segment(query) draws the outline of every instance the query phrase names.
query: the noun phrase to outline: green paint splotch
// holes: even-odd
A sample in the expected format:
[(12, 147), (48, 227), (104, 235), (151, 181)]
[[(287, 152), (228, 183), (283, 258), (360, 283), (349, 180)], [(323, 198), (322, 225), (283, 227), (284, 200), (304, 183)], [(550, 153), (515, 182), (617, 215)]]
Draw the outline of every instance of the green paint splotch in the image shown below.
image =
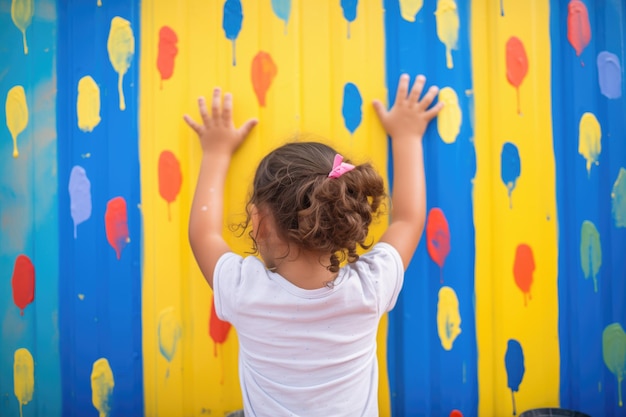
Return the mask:
[(591, 221), (585, 220), (582, 224), (581, 230), (580, 251), (581, 264), (585, 279), (593, 276), (594, 288), (594, 292), (598, 291), (597, 279), (598, 273), (602, 264), (602, 253), (599, 233), (595, 225)]
[(606, 365), (609, 369), (617, 378), (618, 397), (619, 407), (623, 406), (621, 386), (621, 382), (626, 374), (626, 334), (619, 323), (612, 323), (605, 328), (603, 332), (602, 338), (603, 358)]
[(618, 175), (613, 187), (611, 195), (612, 199), (612, 212), (616, 227), (621, 227), (626, 228), (626, 170), (621, 166)]

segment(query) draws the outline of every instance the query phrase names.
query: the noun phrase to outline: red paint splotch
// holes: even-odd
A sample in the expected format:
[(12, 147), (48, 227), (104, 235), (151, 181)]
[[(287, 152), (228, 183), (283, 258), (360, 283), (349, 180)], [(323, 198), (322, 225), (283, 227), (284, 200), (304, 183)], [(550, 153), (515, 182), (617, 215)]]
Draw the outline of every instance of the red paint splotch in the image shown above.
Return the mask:
[(520, 39), (514, 36), (507, 41), (506, 48), (506, 73), (508, 82), (516, 88), (517, 100), (517, 113), (521, 115), (520, 96), (519, 88), (528, 72), (528, 60), (524, 45)]
[(461, 411), (455, 409), (450, 412), (449, 417), (463, 417), (463, 415)]
[(231, 323), (221, 320), (217, 315), (215, 309), (215, 303), (213, 298), (211, 304), (211, 309), (209, 323), (209, 334), (214, 343), (214, 356), (217, 356), (217, 345), (222, 344), (226, 341), (231, 327)]
[(120, 259), (122, 251), (129, 241), (129, 236), (127, 220), (127, 208), (126, 201), (121, 197), (115, 197), (108, 202), (105, 214), (105, 225), (107, 240), (116, 252), (117, 259)]
[(22, 316), (27, 305), (34, 301), (35, 277), (35, 271), (34, 266), (29, 257), (25, 255), (18, 255), (15, 261), (14, 266), (11, 285), (12, 284), (13, 298), (15, 305), (20, 309), (20, 313)]
[(277, 68), (270, 54), (260, 51), (253, 59), (251, 69), (251, 75), (253, 88), (258, 100), (260, 106), (265, 107), (266, 101), (266, 94), (273, 80), (277, 73)]
[[(427, 249), (430, 256), (442, 270), (446, 259), (450, 251), (450, 234), (448, 222), (443, 212), (440, 208), (432, 208), (429, 213), (426, 225)], [(443, 282), (443, 272), (441, 272), (441, 282)]]
[[(575, 50), (577, 57), (581, 55), (584, 49), (589, 43), (591, 39), (591, 30), (587, 7), (581, 0), (571, 0), (568, 5), (567, 30), (567, 36), (568, 40)], [(584, 66), (582, 59), (580, 64)]]
[(173, 76), (175, 60), (178, 52), (177, 43), (178, 39), (174, 30), (167, 26), (162, 26), (159, 32), (158, 54), (157, 59), (157, 68), (161, 77), (161, 89), (162, 87), (162, 81), (170, 79)]
[(527, 305), (528, 300), (532, 299), (531, 292), (531, 288), (533, 281), (533, 275), (535, 268), (535, 263), (532, 248), (526, 244), (519, 244), (516, 250), (513, 271), (515, 282), (518, 287), (524, 294), (524, 304)]
[(171, 220), (171, 213), (170, 204), (175, 201), (180, 191), (182, 180), (182, 174), (180, 164), (175, 155), (170, 151), (167, 150), (160, 153), (158, 165), (158, 172), (159, 192), (161, 196), (168, 204), (168, 220)]

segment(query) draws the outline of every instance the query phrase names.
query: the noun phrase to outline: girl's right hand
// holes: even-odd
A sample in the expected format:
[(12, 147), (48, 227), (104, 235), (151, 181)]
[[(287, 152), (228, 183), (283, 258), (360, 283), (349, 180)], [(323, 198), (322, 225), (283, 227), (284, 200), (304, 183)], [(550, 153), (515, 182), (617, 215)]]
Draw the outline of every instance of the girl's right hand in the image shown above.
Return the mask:
[(380, 101), (374, 100), (373, 105), (377, 115), (387, 134), (395, 140), (409, 138), (416, 138), (421, 139), (429, 123), (440, 111), (443, 107), (443, 102), (439, 102), (434, 106), (430, 107), (434, 100), (439, 90), (436, 86), (432, 86), (420, 100), (426, 80), (423, 75), (417, 76), (409, 93), (409, 85), (410, 77), (406, 74), (401, 74), (399, 81), (395, 101), (391, 109), (388, 112)]

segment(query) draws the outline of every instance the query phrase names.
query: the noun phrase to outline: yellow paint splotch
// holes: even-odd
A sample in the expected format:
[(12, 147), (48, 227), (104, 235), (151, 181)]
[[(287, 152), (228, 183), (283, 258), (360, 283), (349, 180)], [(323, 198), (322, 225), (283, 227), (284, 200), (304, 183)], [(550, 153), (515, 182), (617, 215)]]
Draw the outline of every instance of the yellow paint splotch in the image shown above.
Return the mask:
[(7, 95), (5, 106), (6, 122), (8, 128), (12, 136), (13, 142), (13, 157), (17, 158), (19, 155), (17, 144), (17, 136), (24, 131), (28, 124), (29, 115), (24, 88), (20, 85), (16, 85), (10, 89)]
[(444, 106), (437, 117), (437, 128), (440, 136), (443, 141), (448, 144), (455, 142), (458, 135), (459, 134), (462, 121), (462, 112), (459, 103), (458, 97), (454, 89), (449, 87), (445, 87), (440, 90), (438, 97), (438, 101), (443, 102)]
[(94, 79), (90, 76), (83, 76), (78, 83), (77, 108), (76, 106), (78, 125), (79, 129), (85, 132), (90, 132), (101, 122), (100, 111), (101, 104), (100, 99), (100, 90)]
[(26, 38), (26, 30), (31, 23), (34, 12), (34, 0), (12, 0), (11, 9), (11, 16), (14, 23), (17, 28), (21, 31), (23, 36), (23, 40), (24, 54), (28, 54), (28, 48)]
[(126, 107), (122, 85), (123, 85), (123, 77), (129, 68), (134, 55), (135, 47), (135, 41), (133, 32), (129, 21), (123, 18), (117, 16), (112, 19), (107, 44), (109, 59), (114, 69), (118, 74), (118, 82), (119, 104), (120, 110), (125, 110)]
[(34, 361), (30, 352), (25, 348), (18, 348), (14, 354), (14, 393), (19, 403), (20, 415), (21, 417), (23, 414), (23, 406), (28, 404), (32, 399), (34, 391)]
[(459, 303), (456, 293), (451, 287), (443, 286), (439, 291), (437, 309), (437, 324), (438, 334), (443, 348), (448, 351), (452, 349), (455, 340), (461, 332), (461, 318), (459, 310)]
[(114, 381), (113, 374), (108, 361), (106, 358), (100, 358), (94, 362), (91, 375), (92, 403), (99, 413), (99, 417), (107, 417), (111, 411), (110, 401), (114, 386)]
[(437, 4), (437, 8), (435, 12), (437, 28), (437, 36), (446, 47), (446, 64), (449, 69), (453, 68), (452, 50), (457, 48), (459, 28), (460, 24), (456, 2), (453, 0), (438, 0)]
[(589, 175), (593, 163), (599, 164), (598, 160), (601, 152), (601, 127), (597, 119), (593, 113), (587, 112), (582, 115), (579, 124), (579, 142), (578, 151), (586, 160), (586, 167)]
[(423, 0), (399, 0), (400, 11), (402, 18), (410, 22), (414, 22), (416, 16), (422, 8), (423, 4)]

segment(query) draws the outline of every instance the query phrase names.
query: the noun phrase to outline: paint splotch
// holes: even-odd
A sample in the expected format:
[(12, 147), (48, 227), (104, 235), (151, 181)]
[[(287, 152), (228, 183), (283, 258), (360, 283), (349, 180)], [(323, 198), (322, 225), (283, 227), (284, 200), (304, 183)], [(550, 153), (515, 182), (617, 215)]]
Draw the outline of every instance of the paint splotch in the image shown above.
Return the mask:
[(32, 400), (34, 391), (34, 361), (32, 356), (28, 349), (24, 348), (20, 348), (15, 351), (13, 368), (14, 374), (14, 392), (19, 404), (20, 417), (23, 415), (23, 406), (27, 405)]
[(157, 58), (157, 66), (160, 76), (160, 87), (162, 90), (163, 80), (168, 80), (172, 77), (174, 70), (176, 57), (178, 53), (178, 49), (177, 45), (178, 39), (176, 32), (169, 26), (162, 26), (159, 31), (158, 53)]
[(458, 135), (459, 135), (462, 122), (462, 112), (459, 103), (458, 96), (455, 91), (455, 90), (449, 87), (443, 87), (438, 94), (438, 101), (444, 103), (444, 105), (437, 117), (437, 127), (439, 135), (444, 142), (448, 144), (454, 143)]
[(358, 88), (355, 84), (349, 82), (344, 85), (342, 109), (342, 114), (345, 126), (353, 135), (354, 133), (361, 123), (362, 119), (362, 108), (363, 100)]
[(417, 15), (423, 6), (423, 0), (399, 0), (400, 9), (400, 13), (403, 19), (410, 22), (414, 22)]
[[(567, 37), (569, 42), (575, 50), (577, 57), (581, 55), (583, 51), (589, 43), (591, 39), (591, 30), (587, 7), (581, 0), (570, 0), (568, 5), (567, 28)], [(580, 63), (584, 66), (584, 61)]]
[(214, 343), (214, 356), (217, 356), (217, 346), (222, 344), (226, 341), (231, 327), (231, 323), (219, 319), (215, 310), (215, 303), (212, 298), (210, 315), (209, 322), (209, 334)]
[(160, 195), (168, 204), (168, 220), (171, 220), (171, 205), (176, 199), (180, 191), (182, 182), (182, 173), (180, 163), (178, 159), (173, 152), (166, 150), (160, 153), (158, 165), (158, 173), (159, 191)]
[(100, 95), (100, 90), (94, 79), (90, 76), (84, 76), (79, 80), (78, 85), (77, 103), (76, 107), (77, 115), (77, 121), (79, 129), (84, 132), (90, 132), (101, 122), (100, 111), (101, 104)]
[[(168, 307), (160, 312), (158, 324), (158, 338), (160, 354), (170, 363), (176, 354), (177, 346), (182, 334), (182, 328), (176, 315), (173, 307)], [(169, 373), (169, 367), (165, 376), (168, 377)]]
[(459, 310), (459, 302), (456, 292), (451, 287), (443, 286), (439, 291), (438, 295), (437, 314), (437, 326), (439, 338), (442, 346), (446, 351), (450, 351), (453, 347), (453, 343), (461, 332), (461, 316)]
[(68, 187), (70, 198), (70, 206), (71, 216), (73, 220), (74, 228), (74, 238), (77, 239), (77, 229), (78, 225), (89, 219), (91, 215), (92, 209), (91, 183), (84, 168), (78, 165), (73, 167), (70, 176)]
[(277, 74), (277, 67), (269, 53), (263, 51), (259, 51), (252, 60), (251, 71), (251, 78), (254, 91), (260, 106), (265, 107), (266, 103), (266, 95), (268, 90), (271, 85), (273, 80)]
[(34, 13), (34, 0), (12, 0), (11, 7), (11, 17), (15, 26), (22, 32), (24, 54), (28, 54), (28, 48), (26, 34), (26, 30), (31, 24)]
[(510, 142), (505, 142), (502, 148), (501, 155), (501, 179), (507, 189), (509, 200), (509, 207), (512, 208), (512, 193), (516, 186), (516, 183), (521, 174), (521, 162), (518, 149), (516, 145)]
[(343, 15), (347, 22), (347, 38), (350, 39), (351, 35), (350, 27), (350, 23), (356, 21), (357, 14), (358, 0), (341, 0), (340, 4), (341, 4)]
[(619, 407), (623, 406), (621, 383), (626, 375), (626, 334), (620, 323), (612, 323), (604, 329), (602, 337), (602, 346), (604, 363), (607, 367), (617, 378), (618, 400)]
[(285, 35), (287, 32), (287, 27), (290, 15), (291, 9), (291, 0), (272, 0), (271, 3), (273, 11), (278, 18), (284, 21), (284, 25)]
[(437, 0), (437, 8), (435, 12), (437, 31), (437, 35), (439, 39), (446, 47), (446, 65), (448, 69), (453, 68), (452, 50), (456, 50), (457, 47), (460, 23), (456, 2), (453, 0)]
[(108, 201), (105, 216), (105, 225), (107, 240), (113, 249), (115, 250), (117, 259), (120, 259), (122, 250), (130, 241), (127, 220), (127, 207), (125, 199), (121, 197), (116, 197)]
[(508, 339), (507, 348), (505, 355), (505, 365), (507, 376), (507, 385), (511, 392), (513, 415), (516, 415), (516, 406), (514, 393), (519, 391), (519, 388), (524, 376), (525, 370), (524, 356), (521, 344), (516, 339)]
[(111, 398), (113, 394), (114, 386), (114, 376), (108, 360), (105, 358), (98, 358), (93, 364), (91, 375), (92, 401), (93, 405), (99, 413), (99, 417), (108, 417), (111, 411)]
[(586, 167), (589, 175), (593, 164), (598, 165), (601, 151), (601, 140), (602, 132), (600, 124), (594, 114), (586, 111), (581, 117), (579, 124), (579, 136), (578, 151), (586, 160)]
[(29, 119), (29, 114), (24, 87), (20, 85), (16, 85), (8, 91), (5, 103), (5, 109), (6, 123), (12, 137), (13, 143), (13, 152), (12, 156), (16, 159), (19, 155), (17, 141), (18, 135), (22, 133), (27, 127)]
[(590, 221), (584, 220), (581, 227), (580, 250), (581, 265), (585, 279), (592, 277), (594, 285), (594, 291), (598, 292), (598, 275), (602, 262), (602, 253), (600, 237), (599, 233), (595, 225)]
[(611, 195), (612, 205), (612, 214), (616, 227), (626, 228), (626, 169), (621, 166), (616, 180), (613, 186)]
[(223, 16), (222, 27), (225, 33), (226, 38), (232, 42), (232, 65), (236, 67), (236, 40), (242, 28), (243, 14), (242, 6), (240, 0), (226, 0), (223, 9)]
[(526, 244), (519, 244), (516, 249), (513, 268), (513, 273), (515, 282), (518, 287), (524, 294), (524, 305), (527, 306), (528, 300), (532, 299), (531, 291), (531, 287), (533, 283), (533, 275), (536, 267), (532, 248)]
[(598, 80), (601, 94), (610, 99), (619, 99), (622, 95), (622, 70), (619, 59), (616, 55), (607, 51), (603, 51), (599, 53), (596, 61), (598, 70)]
[(19, 254), (15, 260), (11, 283), (14, 303), (20, 310), (20, 315), (24, 315), (24, 310), (28, 305), (34, 301), (35, 293), (35, 268), (30, 258), (27, 255)]
[(506, 75), (509, 83), (516, 88), (517, 100), (517, 113), (521, 115), (521, 110), (520, 87), (527, 74), (529, 65), (527, 56), (524, 45), (520, 39), (514, 36), (509, 38), (506, 44)]
[(135, 40), (131, 25), (129, 21), (116, 15), (111, 21), (109, 34), (107, 42), (107, 48), (110, 62), (115, 70), (118, 74), (118, 84), (119, 106), (120, 110), (125, 110), (126, 107), (123, 89), (123, 78), (131, 65), (135, 50)]
[(443, 267), (446, 259), (450, 251), (450, 234), (448, 222), (445, 215), (441, 209), (437, 207), (430, 209), (426, 224), (427, 250), (431, 258), (441, 269), (440, 281), (443, 282)]

